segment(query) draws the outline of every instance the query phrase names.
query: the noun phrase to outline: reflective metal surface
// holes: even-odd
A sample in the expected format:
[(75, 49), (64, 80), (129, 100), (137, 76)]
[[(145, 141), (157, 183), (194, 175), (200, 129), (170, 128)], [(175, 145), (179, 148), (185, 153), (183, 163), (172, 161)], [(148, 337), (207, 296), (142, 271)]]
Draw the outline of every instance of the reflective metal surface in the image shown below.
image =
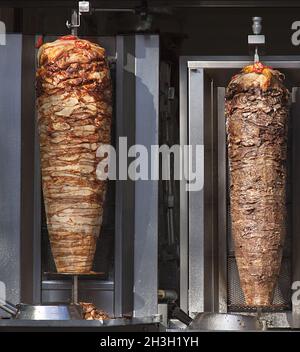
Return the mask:
[(223, 313), (227, 313), (227, 306), (228, 302), (227, 293), (227, 284), (228, 280), (227, 273), (227, 203), (227, 175), (226, 171), (227, 167), (226, 142), (226, 134), (224, 113), (225, 109), (225, 87), (217, 87), (217, 96), (218, 108), (217, 112), (218, 138), (218, 295), (219, 297), (216, 311)]
[(13, 319), (22, 320), (83, 320), (83, 313), (82, 308), (79, 304), (61, 305), (41, 305), (19, 304), (16, 306), (8, 302), (3, 303), (3, 305), (0, 301), (0, 308), (4, 311), (8, 313)]
[[(180, 221), (180, 284), (180, 308), (187, 313), (189, 309), (188, 304), (188, 231), (188, 194), (186, 191), (187, 180), (184, 179), (180, 181), (180, 215), (179, 213)], [(180, 58), (180, 107), (180, 116), (179, 127), (180, 145), (188, 145), (188, 126), (187, 122), (188, 110), (187, 96), (188, 88), (188, 72), (185, 58)]]
[[(157, 278), (158, 266), (157, 268), (158, 246), (158, 180), (147, 180), (139, 179), (135, 181), (135, 214), (134, 257), (134, 317), (141, 317), (157, 314), (157, 293), (158, 287)], [(140, 144), (147, 148), (148, 155), (150, 155), (152, 145), (158, 145), (158, 135), (159, 123), (158, 119), (159, 111), (159, 39), (157, 35), (135, 35), (135, 42), (136, 57), (135, 62), (135, 75), (136, 79), (135, 84), (136, 99), (135, 110), (136, 115), (135, 132), (136, 133), (135, 144)], [(158, 168), (158, 157), (157, 160), (148, 161), (149, 166)]]
[(0, 141), (1, 179), (0, 180), (0, 280), (5, 286), (6, 299), (14, 303), (20, 302), (21, 296), (21, 276), (20, 235), (21, 227), (20, 229), (21, 216), (20, 212), (21, 190), (21, 80), (22, 50), (22, 36), (19, 34), (6, 34), (6, 45), (0, 47), (0, 75), (1, 79), (0, 96), (0, 114), (1, 118)]
[(35, 327), (39, 331), (47, 331), (49, 328), (52, 331), (86, 331), (101, 331), (106, 330), (110, 332), (117, 331), (133, 331), (135, 332), (158, 331), (163, 329), (160, 323), (160, 317), (158, 315), (149, 317), (126, 319), (94, 320), (34, 320), (0, 319), (0, 325), (1, 331), (34, 331)]
[(262, 326), (255, 316), (247, 316), (235, 314), (208, 313), (199, 313), (192, 322), (187, 329), (190, 330), (202, 330), (237, 331), (262, 330)]
[(82, 308), (78, 305), (29, 305), (21, 304), (17, 306), (18, 310), (17, 315), (16, 313), (15, 319), (22, 320), (78, 320), (82, 319)]
[[(139, 180), (135, 182), (127, 178), (127, 174), (119, 169), (119, 178), (116, 182), (116, 214), (115, 251), (115, 297), (114, 302), (115, 316), (127, 315), (133, 312), (134, 316), (149, 316), (157, 313), (157, 229), (158, 185), (157, 181), (149, 181)], [(117, 36), (116, 97), (116, 137), (126, 136), (128, 149), (135, 144), (141, 144), (150, 149), (150, 144), (158, 144), (158, 99), (159, 93), (158, 89), (159, 79), (159, 37), (155, 35)], [(119, 150), (117, 144), (117, 153), (120, 159), (127, 158), (127, 152), (124, 148)]]
[(0, 307), (2, 310), (3, 311), (9, 314), (10, 316), (15, 317), (18, 311), (18, 308), (14, 305), (8, 302), (3, 302), (0, 298)]

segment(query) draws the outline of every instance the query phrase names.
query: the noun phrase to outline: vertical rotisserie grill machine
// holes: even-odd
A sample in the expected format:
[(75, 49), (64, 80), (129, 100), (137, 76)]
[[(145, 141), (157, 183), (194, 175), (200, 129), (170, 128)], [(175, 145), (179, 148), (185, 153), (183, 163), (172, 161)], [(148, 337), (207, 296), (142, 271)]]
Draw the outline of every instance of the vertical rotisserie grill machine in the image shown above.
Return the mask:
[[(3, 118), (1, 132), (3, 145), (1, 149), (2, 159), (8, 161), (0, 179), (1, 185), (1, 197), (5, 206), (1, 223), (1, 259), (0, 280), (6, 284), (6, 299), (12, 303), (49, 304), (69, 303), (72, 299), (72, 280), (56, 273), (48, 242), (41, 192), (38, 137), (36, 127), (35, 104), (36, 36), (12, 34), (7, 34), (7, 46), (0, 47), (2, 84), (1, 95)], [(93, 271), (104, 274), (79, 278), (78, 287), (79, 296), (75, 296), (75, 300), (92, 302), (113, 317), (132, 316), (142, 318), (152, 316), (155, 322), (157, 311), (157, 214), (158, 185), (157, 181), (141, 181), (122, 180), (110, 181), (105, 209), (104, 220), (95, 258)], [(118, 152), (118, 137), (127, 137), (128, 148), (134, 144), (143, 144), (147, 147), (158, 142), (159, 37), (155, 35), (121, 35), (112, 37), (86, 37), (90, 40), (97, 42), (105, 48), (109, 58), (113, 83), (113, 95), (114, 107), (112, 140)], [(55, 40), (54, 37), (44, 36), (44, 42)], [(14, 68), (13, 72), (6, 70), (8, 66)]]
[(225, 89), (231, 77), (242, 68), (254, 60), (250, 57), (182, 57), (180, 64), (180, 136), (181, 144), (204, 145), (204, 188), (197, 192), (185, 192), (186, 181), (181, 181), (181, 210), (180, 214), (181, 232), (181, 308), (193, 315), (200, 312), (255, 314), (266, 318), (270, 327), (290, 327), (292, 318), (299, 308), (292, 303), (292, 283), (300, 279), (300, 268), (299, 255), (300, 241), (297, 211), (298, 207), (299, 189), (297, 182), (300, 171), (297, 160), (300, 149), (298, 135), (300, 126), (297, 118), (300, 107), (298, 84), (300, 76), (300, 57), (264, 57), (260, 60), (284, 73), (286, 77), (285, 83), (291, 92), (292, 101), (289, 125), (288, 152), (288, 185), (287, 194), (288, 230), (284, 248), (281, 270), (272, 305), (262, 311), (248, 308), (245, 304), (243, 293), (240, 286), (230, 229), (230, 210), (228, 186), (228, 165), (224, 109)]

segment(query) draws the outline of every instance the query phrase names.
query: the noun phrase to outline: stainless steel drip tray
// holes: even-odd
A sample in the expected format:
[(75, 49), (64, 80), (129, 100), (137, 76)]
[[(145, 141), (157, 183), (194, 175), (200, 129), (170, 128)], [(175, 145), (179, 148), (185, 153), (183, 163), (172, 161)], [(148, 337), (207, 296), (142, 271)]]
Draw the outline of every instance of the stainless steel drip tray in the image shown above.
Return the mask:
[(78, 320), (82, 319), (82, 310), (81, 306), (73, 304), (67, 305), (29, 305), (21, 304), (17, 306), (19, 308), (17, 313), (14, 319), (21, 320)]
[[(285, 311), (287, 312), (268, 312), (262, 313), (259, 319), (263, 324), (265, 329), (267, 330), (290, 329), (300, 330), (300, 314), (290, 311)], [(255, 315), (254, 312), (253, 315)]]
[(5, 304), (0, 303), (0, 308), (4, 311), (11, 315), (12, 319), (17, 320), (78, 320), (83, 319), (83, 311), (81, 305), (77, 304), (51, 304), (37, 305), (25, 304), (21, 303), (16, 306), (6, 301)]
[(214, 331), (253, 331), (262, 330), (263, 327), (260, 321), (254, 316), (245, 315), (237, 314), (215, 313), (208, 313), (204, 312), (196, 315), (196, 316), (187, 329), (192, 330), (203, 331), (201, 330)]
[(266, 313), (262, 313), (259, 315), (252, 313), (247, 314), (243, 313), (209, 313), (205, 312), (197, 314), (192, 322), (188, 327), (187, 330), (206, 331), (252, 331), (275, 330), (300, 330), (300, 315), (290, 312)]
[(34, 330), (42, 331), (46, 330), (57, 331), (63, 330), (66, 331), (82, 331), (86, 329), (89, 331), (98, 331), (99, 329), (109, 331), (158, 331), (162, 329), (160, 323), (160, 316), (156, 315), (154, 316), (128, 319), (124, 318), (120, 318), (105, 320), (28, 320), (6, 319), (0, 319), (0, 331), (36, 331)]

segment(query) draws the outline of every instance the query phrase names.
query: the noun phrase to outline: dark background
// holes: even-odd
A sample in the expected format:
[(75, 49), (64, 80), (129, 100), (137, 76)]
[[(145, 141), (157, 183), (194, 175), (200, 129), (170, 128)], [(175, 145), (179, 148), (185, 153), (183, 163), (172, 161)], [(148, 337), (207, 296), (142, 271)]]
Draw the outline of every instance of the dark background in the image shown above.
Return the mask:
[[(168, 37), (176, 38), (174, 49), (179, 55), (248, 55), (247, 35), (251, 33), (251, 17), (256, 16), (263, 16), (263, 32), (266, 36), (266, 46), (265, 50), (267, 55), (296, 55), (300, 53), (300, 48), (292, 45), (291, 40), (292, 31), (291, 26), (293, 22), (300, 19), (300, 1), (191, 1), (187, 0), (159, 1), (121, 1), (107, 0), (105, 1), (91, 1), (92, 8), (131, 8), (136, 9), (138, 13), (106, 12), (95, 12), (90, 15), (82, 16), (82, 26), (78, 35), (111, 35), (134, 32), (141, 20), (140, 12), (148, 5), (149, 13), (154, 17), (150, 32), (157, 32)], [(60, 35), (70, 33), (65, 26), (66, 19), (70, 19), (71, 8), (77, 8), (77, 1), (41, 1), (0, 1), (0, 19), (6, 23), (8, 32), (21, 32), (25, 34), (45, 34)]]

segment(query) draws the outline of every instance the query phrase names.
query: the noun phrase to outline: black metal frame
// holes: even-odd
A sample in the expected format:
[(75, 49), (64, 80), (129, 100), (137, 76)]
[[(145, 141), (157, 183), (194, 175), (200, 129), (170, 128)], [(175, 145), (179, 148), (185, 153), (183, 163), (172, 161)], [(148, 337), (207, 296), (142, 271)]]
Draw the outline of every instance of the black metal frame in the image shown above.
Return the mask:
[[(148, 0), (148, 6), (158, 6), (175, 8), (202, 7), (255, 7), (300, 7), (300, 3), (296, 0), (244, 0), (208, 0), (204, 1), (196, 0)], [(44, 1), (33, 0), (25, 1), (11, 0), (13, 1), (2, 1), (0, 7), (8, 7), (29, 8), (38, 7), (43, 8), (50, 7), (60, 8), (58, 7), (72, 8), (77, 7), (78, 1), (71, 0), (51, 1), (46, 0)], [(142, 4), (141, 0), (126, 0), (122, 1), (118, 0), (95, 0), (91, 2), (92, 8), (133, 8), (138, 7)]]

